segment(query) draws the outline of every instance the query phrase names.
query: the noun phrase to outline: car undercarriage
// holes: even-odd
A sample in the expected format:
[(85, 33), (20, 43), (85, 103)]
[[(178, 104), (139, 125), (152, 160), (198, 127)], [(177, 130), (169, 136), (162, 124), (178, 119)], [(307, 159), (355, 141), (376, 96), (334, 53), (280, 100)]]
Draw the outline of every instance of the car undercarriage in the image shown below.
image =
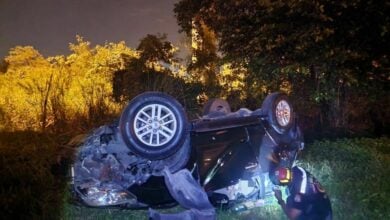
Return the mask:
[[(72, 186), (74, 197), (83, 204), (94, 207), (117, 206), (128, 208), (168, 207), (178, 203), (183, 206), (182, 198), (192, 198), (191, 192), (202, 190), (209, 200), (200, 203), (209, 209), (207, 202), (215, 206), (234, 207), (238, 202), (253, 201), (260, 201), (272, 192), (272, 186), (267, 173), (272, 167), (282, 164), (291, 168), (299, 151), (303, 149), (303, 138), (290, 102), (284, 93), (271, 93), (263, 102), (262, 107), (253, 111), (243, 108), (232, 113), (226, 101), (219, 99), (214, 99), (206, 103), (203, 116), (198, 119), (188, 121), (183, 108), (174, 98), (160, 92), (148, 92), (135, 97), (123, 112), (119, 121), (111, 124), (102, 126), (89, 135), (79, 147), (72, 168)], [(197, 205), (197, 201), (187, 202), (186, 208), (190, 209)], [(177, 174), (176, 181), (172, 181), (172, 176)], [(178, 175), (185, 170), (189, 173)], [(185, 190), (192, 186), (193, 190)], [(197, 195), (204, 195), (199, 191)]]

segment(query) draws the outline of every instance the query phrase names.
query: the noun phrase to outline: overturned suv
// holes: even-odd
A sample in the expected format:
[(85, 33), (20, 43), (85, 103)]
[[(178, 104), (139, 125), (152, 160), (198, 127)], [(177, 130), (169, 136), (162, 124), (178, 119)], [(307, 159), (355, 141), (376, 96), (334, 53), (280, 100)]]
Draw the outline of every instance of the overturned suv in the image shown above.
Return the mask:
[(173, 173), (186, 168), (207, 194), (213, 205), (230, 204), (239, 201), (264, 198), (271, 190), (267, 172), (276, 165), (292, 166), (299, 150), (303, 149), (303, 140), (291, 103), (284, 93), (273, 93), (268, 95), (260, 108), (253, 111), (243, 108), (231, 113), (229, 104), (221, 99), (212, 99), (207, 102), (203, 111), (203, 116), (196, 120), (188, 121), (185, 111), (179, 102), (167, 94), (156, 92), (146, 92), (135, 97), (124, 110), (119, 121), (113, 124), (100, 127), (87, 137), (78, 149), (72, 169), (72, 189), (77, 200), (89, 206), (119, 206), (127, 208), (168, 207), (176, 202), (170, 194), (163, 179), (164, 169)]

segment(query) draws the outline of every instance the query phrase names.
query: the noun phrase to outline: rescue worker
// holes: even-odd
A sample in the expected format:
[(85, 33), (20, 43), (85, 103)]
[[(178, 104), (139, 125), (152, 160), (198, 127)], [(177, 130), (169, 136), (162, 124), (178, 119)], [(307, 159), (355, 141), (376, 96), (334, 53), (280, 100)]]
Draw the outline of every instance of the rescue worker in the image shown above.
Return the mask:
[(281, 186), (286, 185), (289, 193), (285, 202), (282, 198), (282, 194), (279, 188), (274, 189), (275, 196), (284, 212), (290, 220), (294, 220), (298, 219), (303, 220), (332, 220), (332, 213), (331, 204), (328, 196), (321, 185), (309, 172), (302, 168), (295, 165), (293, 168), (280, 167), (275, 170), (270, 172), (270, 178), (275, 185)]

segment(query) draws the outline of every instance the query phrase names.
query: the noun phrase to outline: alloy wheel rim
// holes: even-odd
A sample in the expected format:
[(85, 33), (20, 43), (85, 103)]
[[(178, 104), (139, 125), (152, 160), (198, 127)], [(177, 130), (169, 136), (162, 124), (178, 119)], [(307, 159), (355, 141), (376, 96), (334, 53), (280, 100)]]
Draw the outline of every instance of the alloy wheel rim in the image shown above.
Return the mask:
[(291, 117), (291, 109), (289, 104), (285, 100), (281, 100), (277, 105), (275, 110), (276, 116), (277, 121), (280, 126), (286, 126), (290, 123)]
[(133, 126), (137, 139), (148, 146), (157, 147), (161, 146), (172, 140), (175, 135), (177, 128), (177, 119), (175, 115), (172, 110), (165, 106), (160, 104), (151, 104), (147, 105), (137, 112), (133, 125)]

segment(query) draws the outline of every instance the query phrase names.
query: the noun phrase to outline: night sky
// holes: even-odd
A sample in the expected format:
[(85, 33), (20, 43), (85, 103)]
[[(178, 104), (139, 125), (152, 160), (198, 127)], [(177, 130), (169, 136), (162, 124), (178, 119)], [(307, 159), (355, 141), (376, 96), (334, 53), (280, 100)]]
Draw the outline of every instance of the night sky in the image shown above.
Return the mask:
[(30, 45), (41, 52), (44, 56), (50, 56), (64, 54), (69, 54), (68, 44), (75, 41), (75, 36), (79, 35), (83, 37), (94, 45), (109, 42), (118, 42), (124, 40), (129, 47), (135, 48), (138, 44), (140, 39), (148, 34), (168, 33), (168, 40), (177, 45), (181, 38), (178, 32), (179, 28), (175, 19), (173, 11), (174, 3), (179, 0), (0, 0), (0, 58), (8, 54), (9, 49), (17, 45), (25, 46)]

